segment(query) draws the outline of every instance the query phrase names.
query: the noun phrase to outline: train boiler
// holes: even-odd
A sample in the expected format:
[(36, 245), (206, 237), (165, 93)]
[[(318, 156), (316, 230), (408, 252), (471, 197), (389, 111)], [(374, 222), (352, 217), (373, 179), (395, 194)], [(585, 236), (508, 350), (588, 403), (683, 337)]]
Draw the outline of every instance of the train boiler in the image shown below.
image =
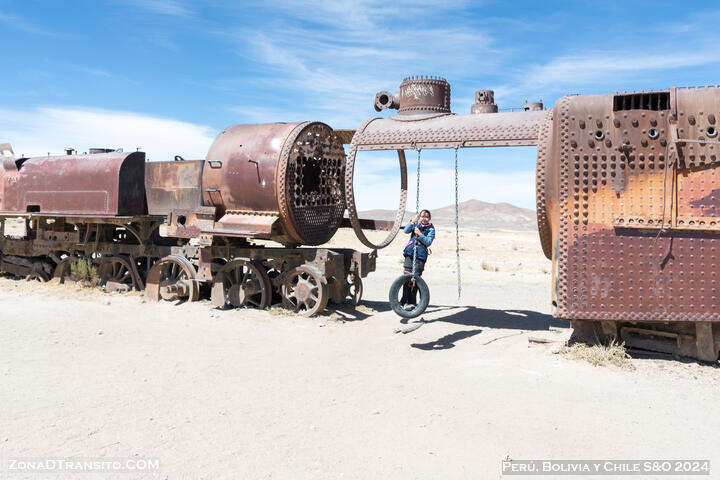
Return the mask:
[[(221, 132), (210, 147), (206, 160), (198, 162), (161, 162), (148, 164), (148, 207), (151, 214), (171, 215), (168, 231), (177, 236), (217, 235), (238, 236), (267, 239), (290, 246), (323, 244), (333, 236), (343, 221), (345, 156), (343, 147), (330, 127), (317, 122), (257, 125), (236, 125)], [(192, 197), (179, 202), (178, 191), (193, 191)], [(212, 212), (209, 218), (204, 212)]]
[(563, 97), (555, 104), (552, 118), (540, 127), (537, 169), (537, 206), (539, 230), (544, 253), (553, 260), (553, 302), (558, 317), (570, 320), (578, 336), (586, 338), (614, 338), (639, 348), (678, 354), (712, 362), (717, 361), (720, 348), (720, 264), (720, 193), (718, 125), (720, 118), (720, 87), (700, 88), (673, 88), (658, 91)]

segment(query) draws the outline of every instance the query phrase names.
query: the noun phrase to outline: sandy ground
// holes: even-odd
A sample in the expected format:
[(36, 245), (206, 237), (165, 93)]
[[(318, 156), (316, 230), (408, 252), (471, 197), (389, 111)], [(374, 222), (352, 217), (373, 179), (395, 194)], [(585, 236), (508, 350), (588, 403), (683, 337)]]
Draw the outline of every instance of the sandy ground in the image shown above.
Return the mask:
[[(161, 471), (152, 474), (62, 475), (57, 478), (282, 479), (328, 478), (469, 479), (500, 478), (501, 459), (711, 459), (711, 478), (720, 478), (720, 418), (714, 412), (720, 398), (720, 369), (665, 357), (633, 358), (636, 371), (594, 366), (551, 353), (549, 345), (528, 344), (528, 335), (563, 339), (569, 332), (548, 329), (568, 326), (550, 315), (550, 263), (542, 255), (536, 233), (462, 231), (463, 296), (456, 302), (454, 235), (441, 231), (425, 274), (433, 297), (422, 328), (406, 335), (393, 333), (401, 322), (387, 307), (387, 288), (401, 268), (399, 251), (404, 238), (379, 253), (378, 270), (366, 279), (363, 307), (310, 319), (258, 311), (218, 311), (206, 301), (182, 305), (149, 303), (139, 294), (109, 294), (68, 285), (52, 287), (0, 277), (0, 457), (158, 458)], [(56, 478), (51, 475), (10, 474), (4, 462), (0, 478)], [(334, 239), (333, 244), (358, 247), (349, 231)]]

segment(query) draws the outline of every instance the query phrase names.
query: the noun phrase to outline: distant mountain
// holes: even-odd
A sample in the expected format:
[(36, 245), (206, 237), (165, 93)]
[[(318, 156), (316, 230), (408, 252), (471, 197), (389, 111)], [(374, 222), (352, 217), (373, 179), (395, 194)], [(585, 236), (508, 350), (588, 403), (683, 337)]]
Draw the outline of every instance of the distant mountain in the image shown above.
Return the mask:
[[(506, 203), (490, 203), (472, 199), (459, 204), (459, 222), (461, 227), (480, 229), (525, 231), (537, 229), (536, 211), (519, 207)], [(455, 218), (455, 209), (454, 204), (446, 207), (431, 210), (433, 223), (440, 226), (454, 226)], [(365, 219), (394, 220), (395, 211), (389, 210), (376, 209), (359, 212), (359, 217)], [(414, 216), (415, 212), (407, 211), (403, 221), (407, 222)]]

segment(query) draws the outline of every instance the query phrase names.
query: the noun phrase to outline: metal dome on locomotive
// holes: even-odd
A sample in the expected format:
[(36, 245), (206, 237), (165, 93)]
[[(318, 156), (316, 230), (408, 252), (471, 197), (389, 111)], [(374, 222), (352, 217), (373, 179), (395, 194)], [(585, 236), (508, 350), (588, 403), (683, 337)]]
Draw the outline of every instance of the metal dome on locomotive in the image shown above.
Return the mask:
[(202, 179), (204, 204), (215, 206), (219, 216), (264, 217), (279, 219), (279, 223), (273, 220), (273, 232), (266, 237), (286, 244), (318, 245), (326, 242), (334, 235), (341, 223), (345, 206), (344, 195), (345, 153), (341, 142), (329, 126), (319, 122), (305, 122), (256, 125), (235, 125), (221, 132), (213, 143), (207, 155)]

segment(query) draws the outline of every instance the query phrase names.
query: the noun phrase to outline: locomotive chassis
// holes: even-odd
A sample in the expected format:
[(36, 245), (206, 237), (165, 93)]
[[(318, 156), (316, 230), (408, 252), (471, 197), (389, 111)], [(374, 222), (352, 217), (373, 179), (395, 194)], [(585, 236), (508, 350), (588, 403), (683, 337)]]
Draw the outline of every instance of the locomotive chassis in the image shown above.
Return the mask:
[[(162, 216), (94, 217), (82, 216), (68, 217), (38, 214), (3, 214), (0, 218), (0, 271), (33, 280), (63, 282), (70, 274), (71, 262), (82, 258), (89, 259), (98, 266), (99, 283), (108, 290), (144, 290), (152, 300), (197, 300), (201, 291), (210, 294), (214, 305), (218, 307), (256, 306), (265, 309), (280, 300), (288, 308), (310, 316), (321, 312), (329, 301), (342, 304), (350, 295), (353, 304), (358, 304), (362, 294), (362, 279), (375, 269), (376, 252), (364, 253), (350, 249), (268, 247), (251, 243), (243, 238), (203, 236), (200, 240), (159, 236), (159, 232), (167, 218)], [(247, 300), (227, 298), (228, 288), (222, 289), (222, 267), (234, 262), (254, 273), (246, 282), (258, 301), (249, 304)], [(299, 275), (305, 276), (314, 292), (305, 292), (306, 297), (293, 300), (292, 282)], [(184, 278), (171, 283), (160, 267), (169, 261), (182, 266), (186, 274)], [(6, 230), (8, 220), (25, 221), (24, 235), (11, 235)], [(108, 264), (122, 266), (126, 278), (116, 278)]]

